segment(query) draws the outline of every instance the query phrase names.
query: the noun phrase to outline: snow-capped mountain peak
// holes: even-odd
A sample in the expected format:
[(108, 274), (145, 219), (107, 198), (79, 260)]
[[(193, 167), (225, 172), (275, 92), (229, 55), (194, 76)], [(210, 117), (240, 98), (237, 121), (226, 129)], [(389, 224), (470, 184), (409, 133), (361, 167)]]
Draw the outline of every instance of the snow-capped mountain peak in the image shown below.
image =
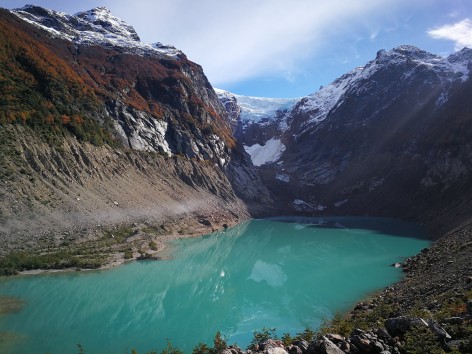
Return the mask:
[(125, 38), (129, 38), (135, 41), (141, 41), (138, 35), (133, 27), (122, 20), (112, 15), (110, 10), (105, 7), (97, 7), (88, 11), (76, 13), (74, 16), (82, 19), (97, 26), (102, 27), (106, 32), (110, 32)]
[(124, 21), (116, 17), (105, 7), (97, 7), (88, 11), (80, 12), (72, 15), (47, 9), (33, 5), (26, 5), (25, 7), (11, 11), (24, 20), (44, 30), (48, 31), (51, 35), (68, 40), (81, 45), (97, 45), (114, 48), (124, 52), (142, 55), (167, 56), (175, 58), (183, 53), (171, 46), (162, 45), (161, 43), (153, 44), (142, 43), (134, 28)]
[[(407, 80), (417, 76), (418, 72), (426, 70), (446, 87), (456, 80), (466, 81), (469, 76), (471, 64), (472, 50), (466, 48), (445, 58), (420, 49), (410, 45), (403, 45), (387, 51), (381, 50), (377, 53), (377, 57), (362, 67), (358, 67), (312, 94), (301, 99), (294, 109), (295, 112), (310, 117), (302, 124), (307, 127), (324, 120), (332, 110), (341, 104), (345, 95), (354, 91), (359, 95), (372, 84), (372, 80), (377, 72), (387, 72), (391, 70), (401, 70), (401, 80)], [(445, 96), (441, 96), (440, 104), (444, 101)]]

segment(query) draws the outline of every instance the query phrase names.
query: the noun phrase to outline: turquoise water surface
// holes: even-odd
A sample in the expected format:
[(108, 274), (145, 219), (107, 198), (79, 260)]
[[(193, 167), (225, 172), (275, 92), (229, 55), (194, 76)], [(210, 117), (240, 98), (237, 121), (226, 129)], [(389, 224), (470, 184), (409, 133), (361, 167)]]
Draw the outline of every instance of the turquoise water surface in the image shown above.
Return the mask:
[(389, 266), (428, 247), (428, 241), (421, 238), (421, 232), (415, 225), (386, 219), (363, 218), (279, 219), (255, 220), (241, 224), (229, 230), (198, 238), (177, 241), (172, 244), (172, 260), (135, 262), (107, 271), (75, 272), (7, 278), (0, 279), (0, 296), (18, 297), (26, 303), (21, 311), (0, 317), (0, 353), (77, 353), (77, 342), (89, 353), (130, 353), (133, 347), (141, 354), (153, 350), (163, 350), (167, 338), (186, 353), (191, 353), (193, 347), (201, 341), (211, 344), (216, 331), (221, 331), (232, 343), (236, 342), (244, 348), (249, 343), (253, 332), (264, 327), (277, 328), (278, 333), (289, 332), (293, 335), (307, 327), (316, 329), (322, 319), (330, 317), (336, 311), (347, 310), (369, 293), (401, 279), (402, 271)]

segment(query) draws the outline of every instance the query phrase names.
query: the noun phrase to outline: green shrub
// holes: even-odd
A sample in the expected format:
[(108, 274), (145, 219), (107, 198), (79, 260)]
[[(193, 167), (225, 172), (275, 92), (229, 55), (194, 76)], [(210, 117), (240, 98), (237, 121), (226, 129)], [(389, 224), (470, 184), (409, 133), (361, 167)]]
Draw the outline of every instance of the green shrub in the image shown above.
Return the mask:
[(161, 354), (183, 354), (183, 352), (179, 349), (173, 346), (169, 339), (168, 338), (166, 348), (164, 348), (161, 352)]
[(407, 354), (439, 354), (444, 353), (437, 341), (435, 336), (429, 328), (425, 326), (413, 326), (410, 331), (405, 334), (405, 344), (404, 348)]
[(194, 347), (192, 353), (193, 354), (210, 354), (211, 347), (210, 349), (206, 344), (202, 343), (200, 343)]
[(331, 320), (324, 319), (320, 327), (319, 332), (320, 334), (325, 335), (329, 333), (338, 334), (344, 336), (348, 336), (352, 331), (354, 329), (354, 325), (352, 319), (345, 315), (339, 312), (336, 312)]
[(294, 340), (289, 333), (284, 333), (281, 338), (283, 345), (286, 347), (292, 344), (293, 339)]
[(124, 251), (124, 259), (129, 259), (133, 258), (133, 253), (131, 249), (128, 249)]
[(157, 245), (155, 241), (150, 241), (149, 246), (150, 249), (154, 251), (157, 251), (158, 247), (157, 249)]
[(297, 334), (295, 338), (299, 340), (304, 340), (308, 342), (310, 342), (314, 340), (316, 333), (316, 332), (311, 329), (307, 327), (303, 332)]

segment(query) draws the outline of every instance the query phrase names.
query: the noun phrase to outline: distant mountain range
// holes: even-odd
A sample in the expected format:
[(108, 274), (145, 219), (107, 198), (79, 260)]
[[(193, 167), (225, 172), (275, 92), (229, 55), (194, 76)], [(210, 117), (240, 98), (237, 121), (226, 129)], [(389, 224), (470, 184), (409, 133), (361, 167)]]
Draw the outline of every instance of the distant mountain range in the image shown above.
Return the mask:
[[(358, 67), (312, 94), (296, 101), (280, 101), (280, 107), (269, 99), (247, 98), (223, 92), (217, 93), (224, 104), (231, 97), (240, 110), (236, 134), (257, 167), (264, 183), (273, 193), (281, 210), (313, 214), (360, 214), (394, 216), (436, 224), (438, 211), (459, 220), (464, 217), (472, 196), (469, 192), (472, 172), (468, 159), (472, 152), (467, 142), (472, 132), (472, 106), (466, 97), (471, 87), (472, 50), (466, 48), (445, 58), (405, 45), (386, 51), (379, 51), (376, 58), (362, 67)], [(248, 118), (248, 113), (259, 110), (259, 102), (271, 102), (270, 108), (262, 113), (263, 118)]]

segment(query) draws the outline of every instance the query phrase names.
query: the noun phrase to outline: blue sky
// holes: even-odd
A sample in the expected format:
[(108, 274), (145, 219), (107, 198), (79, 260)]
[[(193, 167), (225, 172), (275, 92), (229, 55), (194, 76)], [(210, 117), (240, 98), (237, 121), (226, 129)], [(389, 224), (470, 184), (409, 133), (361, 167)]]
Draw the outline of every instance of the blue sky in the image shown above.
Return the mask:
[[(89, 0), (75, 1), (53, 0), (28, 0), (33, 4), (72, 14), (98, 6), (106, 6), (118, 17), (133, 25), (144, 42), (161, 42), (173, 45), (185, 52), (189, 58), (201, 65), (213, 86), (244, 95), (272, 97), (300, 97), (310, 94), (348, 71), (373, 59), (379, 49), (389, 49), (404, 44), (410, 44), (440, 55), (447, 55), (465, 46), (472, 47), (472, 0), (243, 0), (143, 0), (139, 1), (119, 0)], [(27, 0), (1, 0), (0, 5), (7, 8), (22, 7)]]

